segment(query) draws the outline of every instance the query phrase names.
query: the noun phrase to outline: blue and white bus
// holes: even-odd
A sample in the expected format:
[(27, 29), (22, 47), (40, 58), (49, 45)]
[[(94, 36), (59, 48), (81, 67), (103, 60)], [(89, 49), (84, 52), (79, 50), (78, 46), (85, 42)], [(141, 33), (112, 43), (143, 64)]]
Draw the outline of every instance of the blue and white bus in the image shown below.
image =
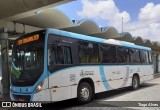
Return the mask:
[(140, 85), (145, 82), (153, 79), (153, 70), (152, 55), (151, 48), (136, 45), (132, 43), (110, 39), (105, 39), (88, 36), (64, 31), (55, 29), (48, 29), (40, 31), (34, 32), (20, 37), (16, 40), (13, 47), (11, 73), (11, 83), (10, 96), (13, 101), (49, 101), (53, 102), (65, 100), (75, 98), (77, 98), (79, 102), (84, 103), (91, 101), (93, 98), (94, 94), (115, 89), (131, 86), (134, 89), (138, 89)]

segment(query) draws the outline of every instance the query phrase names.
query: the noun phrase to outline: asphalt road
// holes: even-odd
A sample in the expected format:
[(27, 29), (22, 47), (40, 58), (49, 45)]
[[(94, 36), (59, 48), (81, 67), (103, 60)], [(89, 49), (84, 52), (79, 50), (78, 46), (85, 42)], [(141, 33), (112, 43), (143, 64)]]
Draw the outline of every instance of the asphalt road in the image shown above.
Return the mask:
[[(119, 109), (128, 110), (133, 110), (137, 109), (144, 110), (160, 110), (160, 83), (160, 78), (159, 78), (149, 81), (142, 85), (141, 86), (138, 90), (134, 90), (134, 91), (128, 88), (126, 88), (115, 90), (105, 92), (97, 94), (95, 97), (95, 100), (89, 103), (84, 105), (80, 105), (74, 100), (69, 100), (60, 102), (53, 104), (48, 104), (45, 106), (57, 106), (61, 108), (59, 109), (72, 110), (70, 109), (75, 110), (107, 110), (105, 109), (114, 110), (116, 109), (121, 110)], [(155, 102), (158, 101), (159, 101), (159, 102)], [(59, 108), (54, 108), (57, 109)], [(150, 106), (149, 104), (150, 102)], [(157, 107), (158, 105), (159, 107)]]

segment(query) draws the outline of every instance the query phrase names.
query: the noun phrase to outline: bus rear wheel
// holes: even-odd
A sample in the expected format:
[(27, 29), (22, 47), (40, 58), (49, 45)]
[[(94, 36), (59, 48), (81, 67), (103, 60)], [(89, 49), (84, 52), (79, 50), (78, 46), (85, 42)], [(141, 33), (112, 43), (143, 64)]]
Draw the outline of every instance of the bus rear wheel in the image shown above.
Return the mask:
[(86, 82), (83, 82), (79, 85), (77, 95), (78, 95), (77, 98), (79, 103), (82, 104), (86, 103), (91, 101), (93, 95), (92, 92), (92, 88), (90, 84)]
[(135, 90), (139, 88), (140, 84), (140, 82), (138, 76), (134, 75), (132, 79), (132, 89)]

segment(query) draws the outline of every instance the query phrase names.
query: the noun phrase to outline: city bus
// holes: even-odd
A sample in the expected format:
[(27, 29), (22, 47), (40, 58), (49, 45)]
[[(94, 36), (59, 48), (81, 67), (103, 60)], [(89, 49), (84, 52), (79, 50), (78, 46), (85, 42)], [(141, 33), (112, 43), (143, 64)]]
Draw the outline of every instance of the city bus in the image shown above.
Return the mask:
[(95, 94), (98, 93), (116, 89), (130, 86), (133, 90), (138, 89), (142, 83), (153, 79), (153, 70), (152, 55), (151, 48), (136, 45), (132, 43), (110, 39), (106, 39), (84, 35), (68, 32), (62, 30), (52, 29), (46, 29), (39, 31), (35, 32), (24, 35), (16, 39), (13, 46), (12, 55), (10, 82), (11, 82), (10, 93), (11, 100), (16, 101), (40, 101), (55, 102), (75, 98), (81, 103), (85, 103), (89, 102), (93, 99)]

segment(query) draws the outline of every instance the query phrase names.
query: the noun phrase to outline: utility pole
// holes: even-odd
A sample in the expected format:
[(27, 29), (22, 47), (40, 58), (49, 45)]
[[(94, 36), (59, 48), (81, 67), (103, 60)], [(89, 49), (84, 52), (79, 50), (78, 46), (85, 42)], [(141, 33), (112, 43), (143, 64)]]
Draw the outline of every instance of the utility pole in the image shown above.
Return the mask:
[(123, 16), (122, 19), (122, 27), (121, 38), (123, 35)]

